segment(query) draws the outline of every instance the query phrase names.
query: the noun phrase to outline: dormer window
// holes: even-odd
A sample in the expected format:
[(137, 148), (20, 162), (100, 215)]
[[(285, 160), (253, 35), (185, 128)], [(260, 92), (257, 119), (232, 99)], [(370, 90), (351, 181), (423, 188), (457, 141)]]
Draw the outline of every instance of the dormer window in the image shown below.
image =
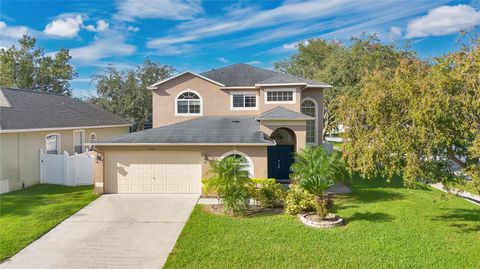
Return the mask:
[(179, 94), (176, 99), (176, 115), (182, 116), (186, 116), (195, 115), (197, 116), (202, 114), (202, 100), (199, 94), (193, 91), (189, 90), (188, 90)]
[(242, 93), (235, 92), (231, 93), (231, 110), (256, 110), (257, 108), (257, 97), (255, 93)]

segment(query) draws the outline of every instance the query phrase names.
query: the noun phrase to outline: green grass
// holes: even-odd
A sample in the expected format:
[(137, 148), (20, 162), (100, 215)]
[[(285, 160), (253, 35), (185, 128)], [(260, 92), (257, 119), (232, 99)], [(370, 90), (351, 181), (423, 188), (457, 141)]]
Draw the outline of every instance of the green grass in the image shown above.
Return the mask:
[(403, 188), (400, 182), (389, 184), (378, 181), (368, 182), (356, 180), (352, 185), (353, 193), (347, 196), (337, 198), (334, 211), (347, 220), (347, 226), (326, 230), (305, 227), (296, 217), (283, 215), (260, 215), (244, 218), (234, 218), (206, 213), (199, 205), (195, 208), (164, 268), (480, 268), (480, 207), (456, 197), (441, 199), (441, 192), (428, 188), (412, 190)]
[(470, 181), (464, 184), (459, 184), (455, 185), (455, 188), (468, 192), (475, 195), (480, 195), (476, 188), (475, 187), (473, 183), (473, 182)]
[(73, 187), (57, 185), (42, 184), (33, 186), (25, 189), (16, 191), (6, 194), (0, 195), (0, 261), (10, 257), (47, 232), (62, 221), (82, 208), (97, 198), (98, 196), (94, 194), (92, 186), (85, 186)]

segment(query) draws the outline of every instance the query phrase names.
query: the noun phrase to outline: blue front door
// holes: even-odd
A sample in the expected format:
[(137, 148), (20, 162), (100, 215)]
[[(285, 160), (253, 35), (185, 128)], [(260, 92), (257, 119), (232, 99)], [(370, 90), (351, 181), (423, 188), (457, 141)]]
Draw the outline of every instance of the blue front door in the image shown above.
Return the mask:
[(277, 181), (285, 183), (285, 182), (289, 182), (290, 174), (290, 167), (293, 162), (294, 145), (279, 145), (275, 146), (268, 147), (268, 178), (275, 178)]

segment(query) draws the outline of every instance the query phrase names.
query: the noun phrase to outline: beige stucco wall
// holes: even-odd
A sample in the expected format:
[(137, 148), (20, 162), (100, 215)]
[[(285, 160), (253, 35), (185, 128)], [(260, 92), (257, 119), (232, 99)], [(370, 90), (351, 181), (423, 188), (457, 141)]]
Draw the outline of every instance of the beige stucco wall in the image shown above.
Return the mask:
[(296, 139), (296, 151), (298, 151), (305, 148), (306, 144), (306, 121), (262, 121), (261, 130), (266, 134), (270, 136), (276, 129), (281, 128), (285, 128), (289, 129), (295, 133)]
[[(253, 176), (259, 178), (263, 178), (267, 177), (267, 172), (268, 168), (267, 163), (267, 146), (241, 146), (237, 147), (229, 146), (154, 146), (150, 147), (142, 146), (97, 146), (96, 150), (103, 154), (104, 154), (104, 170), (105, 174), (104, 187), (105, 190), (111, 190), (107, 184), (116, 184), (117, 169), (115, 158), (109, 158), (109, 153), (111, 156), (113, 152), (140, 151), (160, 151), (164, 152), (173, 151), (191, 151), (199, 152), (202, 157), (198, 160), (201, 162), (202, 172), (202, 177), (208, 177), (209, 165), (209, 160), (215, 160), (227, 153), (234, 150), (244, 153), (252, 160), (254, 167), (254, 172)], [(207, 156), (208, 160), (204, 160), (203, 156)]]
[(323, 89), (319, 88), (313, 88), (309, 89), (304, 89), (302, 92), (302, 101), (307, 98), (311, 98), (312, 99), (316, 102), (317, 106), (317, 132), (316, 139), (317, 145), (321, 145), (323, 142), (322, 132), (323, 128), (324, 105), (324, 98)]
[[(317, 145), (322, 143), (323, 115), (323, 89), (319, 88), (311, 88), (303, 89), (297, 86), (279, 87), (263, 87), (259, 89), (248, 89), (222, 90), (218, 85), (188, 73), (162, 84), (154, 91), (152, 96), (153, 107), (153, 126), (154, 128), (183, 121), (198, 117), (196, 116), (175, 116), (175, 98), (181, 92), (189, 89), (194, 91), (201, 95), (203, 112), (202, 115), (207, 116), (240, 116), (248, 115), (255, 116), (278, 106), (282, 106), (291, 110), (301, 112), (301, 102), (306, 98), (312, 98), (317, 104), (317, 132), (316, 139)], [(256, 93), (258, 108), (255, 110), (231, 110), (230, 92), (249, 92)], [(295, 104), (265, 104), (265, 90), (274, 89), (295, 88)], [(304, 134), (298, 132), (297, 137), (304, 137)]]
[[(23, 183), (26, 187), (39, 183), (40, 176), (39, 159), (39, 153), (40, 149), (45, 150), (45, 139), (47, 135), (55, 133), (60, 135), (60, 153), (66, 151), (72, 155), (73, 149), (73, 134), (74, 130), (58, 130), (54, 131), (23, 132), (13, 133), (4, 133), (0, 134), (0, 180), (9, 180), (9, 189), (13, 190), (21, 188)], [(87, 143), (91, 133), (95, 132), (97, 139), (110, 136), (129, 132), (129, 126), (122, 126), (124, 127), (75, 129), (76, 130), (85, 130), (85, 140)]]

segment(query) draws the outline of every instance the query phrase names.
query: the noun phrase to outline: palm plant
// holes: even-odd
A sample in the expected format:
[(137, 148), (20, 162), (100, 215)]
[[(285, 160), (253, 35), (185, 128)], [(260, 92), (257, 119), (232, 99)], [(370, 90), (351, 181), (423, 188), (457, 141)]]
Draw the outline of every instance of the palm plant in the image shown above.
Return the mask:
[(220, 197), (226, 213), (230, 215), (242, 213), (246, 210), (250, 196), (248, 187), (251, 183), (251, 180), (244, 164), (241, 159), (240, 159), (235, 156), (230, 156), (220, 160), (210, 161), (210, 173), (212, 176), (205, 181), (205, 189), (208, 190), (215, 191)]
[(327, 189), (332, 186), (335, 182), (348, 180), (349, 175), (341, 159), (341, 155), (337, 152), (329, 153), (322, 147), (307, 147), (306, 149), (296, 153), (295, 156), (295, 161), (291, 168), (292, 172), (291, 176), (297, 183), (298, 181), (300, 187), (315, 196), (316, 212), (320, 218), (325, 218), (328, 213), (329, 196), (327, 194)]

